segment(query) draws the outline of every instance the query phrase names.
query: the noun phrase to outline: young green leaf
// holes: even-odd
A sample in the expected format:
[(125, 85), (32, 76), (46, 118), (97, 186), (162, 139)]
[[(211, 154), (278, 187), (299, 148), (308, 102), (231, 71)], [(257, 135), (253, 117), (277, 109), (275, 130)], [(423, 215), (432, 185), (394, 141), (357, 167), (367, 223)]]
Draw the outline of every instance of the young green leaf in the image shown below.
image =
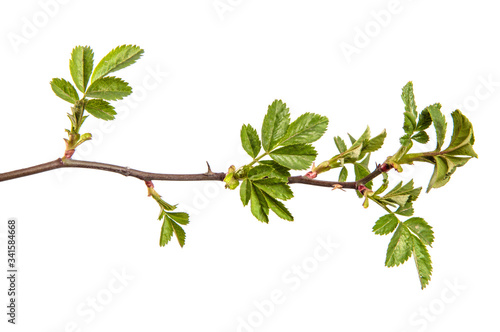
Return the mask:
[(422, 131), (428, 128), (432, 123), (432, 119), (429, 113), (428, 109), (424, 109), (419, 115), (418, 122), (415, 129), (417, 131)]
[[(357, 181), (365, 177), (370, 174), (370, 172), (365, 165), (364, 165), (360, 163), (354, 163), (355, 180)], [(368, 188), (371, 189), (372, 187), (372, 181), (371, 181), (364, 185)]]
[(325, 132), (327, 128), (328, 124), (328, 119), (327, 117), (312, 113), (304, 113), (289, 125), (288, 129), (285, 135), (282, 139), (279, 145), (283, 146), (290, 145), (307, 143), (311, 143), (319, 139)]
[(54, 78), (50, 83), (52, 89), (55, 94), (62, 99), (70, 103), (75, 104), (79, 99), (78, 93), (72, 84), (64, 79), (56, 78)]
[(141, 56), (144, 52), (144, 50), (137, 46), (133, 45), (124, 45), (117, 47), (108, 53), (98, 64), (95, 68), (93, 75), (92, 73), (91, 83), (92, 83), (105, 76), (112, 72), (122, 69), (136, 62)]
[(415, 118), (417, 115), (417, 106), (416, 106), (414, 94), (413, 89), (413, 83), (410, 81), (403, 87), (402, 92), (402, 99), (405, 105), (405, 111), (410, 113), (414, 115)]
[(429, 140), (429, 136), (428, 135), (425, 131), (421, 131), (416, 134), (412, 136), (411, 135), (411, 140), (412, 139), (422, 144), (426, 144)]
[(385, 128), (382, 132), (382, 133), (371, 139), (365, 144), (364, 145), (362, 149), (362, 153), (373, 152), (381, 148), (384, 143), (387, 134)]
[(446, 157), (442, 156), (434, 156), (433, 159), (435, 163), (434, 170), (427, 188), (427, 193), (433, 188), (438, 188), (443, 186), (450, 180), (449, 173), (449, 165)]
[(444, 115), (440, 112), (441, 104), (437, 103), (427, 107), (424, 111), (427, 110), (431, 116), (436, 132), (436, 136), (437, 142), (436, 151), (440, 151), (445, 139), (447, 123), (446, 123)]
[(252, 181), (253, 185), (260, 189), (264, 192), (275, 198), (282, 200), (287, 200), (293, 197), (293, 193), (289, 186), (286, 182), (282, 182), (280, 179), (272, 178), (266, 178), (264, 179)]
[(91, 76), (92, 71), (93, 67), (93, 58), (94, 54), (92, 49), (88, 46), (78, 46), (73, 49), (71, 56), (70, 63), (70, 70), (72, 78), (77, 88), (83, 93), (85, 93), (88, 82)]
[(258, 135), (256, 130), (249, 124), (243, 126), (240, 133), (242, 145), (244, 149), (251, 157), (255, 159), (260, 151), (261, 147), (261, 143)]
[(335, 138), (334, 136), (334, 141), (336, 146), (339, 151), (339, 153), (342, 153), (346, 151), (347, 149), (346, 145), (342, 138), (340, 136), (336, 136)]
[(251, 205), (250, 203), (252, 213), (259, 221), (267, 223), (269, 222), (268, 216), (269, 212), (269, 207), (265, 198), (261, 190), (253, 185), (251, 187)]
[(131, 94), (133, 89), (124, 81), (119, 78), (110, 76), (112, 77), (104, 77), (99, 79), (95, 81), (88, 87), (86, 95), (88, 97), (95, 98), (99, 98), (107, 100), (119, 100)]
[(385, 265), (389, 267), (397, 266), (403, 263), (408, 260), (412, 253), (412, 241), (411, 234), (408, 229), (404, 224), (400, 223), (393, 235), (389, 244), (387, 251)]
[(414, 186), (413, 179), (403, 186), (401, 181), (392, 189), (385, 195), (381, 198), (385, 202), (389, 202), (394, 203), (400, 206), (405, 206), (409, 202), (415, 201), (418, 197), (421, 191), (421, 187), (416, 188), (412, 187)]
[(108, 120), (113, 120), (116, 113), (115, 108), (108, 102), (102, 99), (92, 99), (85, 102), (85, 108), (87, 112), (99, 119)]
[(374, 233), (380, 235), (384, 235), (392, 233), (396, 228), (398, 225), (399, 221), (397, 217), (393, 214), (391, 213), (383, 216), (379, 218), (375, 224), (372, 229)]
[(421, 289), (424, 289), (428, 284), (430, 280), (432, 273), (432, 264), (430, 256), (426, 247), (424, 243), (416, 236), (412, 234), (411, 238), (413, 246), (412, 247), (412, 252), (415, 262), (419, 276), (419, 278), (421, 285)]
[(453, 132), (450, 143), (444, 152), (448, 155), (461, 155), (473, 157), (477, 158), (477, 154), (474, 151), (472, 147), (474, 143), (474, 137), (472, 124), (470, 122), (459, 110), (455, 110), (452, 114), (453, 122)]
[(279, 201), (263, 191), (263, 194), (270, 209), (279, 217), (285, 220), (289, 221), (293, 221), (294, 219), (290, 212), (289, 211), (282, 202)]
[(185, 225), (189, 224), (189, 217), (188, 213), (182, 212), (165, 212), (165, 214), (178, 224)]
[(251, 184), (250, 180), (246, 179), (244, 179), (241, 184), (240, 191), (240, 197), (243, 204), (245, 206), (249, 203), (251, 196)]
[(265, 115), (262, 127), (262, 145), (265, 151), (269, 152), (273, 149), (279, 145), (279, 143), (286, 133), (287, 132), (290, 121), (289, 109), (287, 108), (285, 103), (280, 100), (275, 100), (268, 108), (267, 114)]
[(343, 166), (339, 174), (339, 178), (338, 181), (341, 182), (345, 182), (347, 179), (348, 175), (348, 171), (346, 167), (344, 166)]
[(281, 165), (291, 169), (300, 170), (304, 170), (308, 168), (316, 158), (317, 154), (316, 150), (312, 146), (308, 144), (297, 144), (283, 147), (275, 150), (270, 153), (270, 157), (275, 161)]
[(172, 226), (175, 234), (181, 247), (183, 247), (185, 244), (186, 234), (182, 227), (177, 224), (178, 223), (172, 222)]
[(431, 226), (422, 218), (416, 217), (407, 219), (404, 223), (408, 229), (412, 231), (425, 245), (431, 246), (434, 240), (434, 234)]
[(171, 240), (173, 233), (173, 228), (171, 219), (166, 216), (164, 216), (163, 221), (162, 228), (161, 226), (160, 242), (160, 246), (163, 247)]

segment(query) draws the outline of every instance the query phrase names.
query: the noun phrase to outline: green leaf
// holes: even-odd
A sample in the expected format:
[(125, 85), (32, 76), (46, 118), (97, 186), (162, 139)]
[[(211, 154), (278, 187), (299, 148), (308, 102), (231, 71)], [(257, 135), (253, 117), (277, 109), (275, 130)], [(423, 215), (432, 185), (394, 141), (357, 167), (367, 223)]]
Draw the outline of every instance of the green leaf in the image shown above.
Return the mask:
[(404, 216), (409, 216), (413, 215), (414, 211), (413, 204), (412, 202), (407, 202), (406, 204), (398, 207), (398, 209), (393, 213), (398, 214)]
[(93, 67), (93, 58), (94, 54), (92, 49), (88, 46), (78, 46), (73, 49), (71, 56), (70, 63), (70, 70), (72, 78), (77, 88), (84, 94), (91, 75)]
[(405, 105), (405, 111), (410, 113), (414, 115), (415, 118), (417, 115), (417, 106), (416, 106), (414, 94), (413, 89), (413, 83), (410, 81), (403, 87), (402, 92), (402, 99)]
[(102, 99), (92, 99), (85, 102), (85, 108), (88, 113), (99, 119), (107, 120), (111, 120), (115, 119), (116, 112), (114, 107), (108, 102)]
[(382, 184), (375, 192), (375, 193), (373, 194), (378, 195), (384, 192), (388, 187), (389, 183), (388, 178), (388, 174), (386, 173), (382, 173), (383, 177)]
[(96, 81), (112, 72), (122, 69), (136, 62), (141, 56), (144, 52), (144, 50), (137, 46), (133, 45), (123, 45), (118, 47), (117, 47), (108, 53), (98, 64), (95, 68), (93, 75), (92, 73), (91, 83)]
[(289, 211), (285, 206), (283, 203), (272, 197), (268, 194), (266, 192), (262, 192), (270, 209), (279, 217), (285, 220), (289, 221), (293, 221), (294, 219), (290, 212)]
[(362, 149), (362, 153), (373, 152), (381, 148), (383, 144), (387, 134), (385, 128), (382, 132), (382, 133), (371, 139), (364, 145)]
[(437, 103), (427, 107), (424, 111), (427, 110), (431, 116), (436, 132), (436, 136), (437, 142), (436, 151), (440, 151), (445, 139), (447, 123), (446, 123), (444, 115), (440, 112), (441, 104)]
[(258, 135), (256, 130), (249, 124), (243, 126), (240, 133), (242, 145), (244, 149), (251, 157), (255, 159), (260, 151), (261, 147), (261, 143)]
[(86, 95), (88, 97), (95, 98), (99, 98), (107, 100), (119, 100), (127, 96), (132, 93), (132, 88), (124, 81), (119, 78), (110, 76), (112, 77), (103, 77), (95, 81), (88, 87)]
[(189, 217), (188, 213), (182, 212), (166, 212), (164, 213), (174, 221), (179, 224), (183, 225), (187, 225), (189, 222)]
[(182, 248), (185, 244), (186, 234), (182, 227), (177, 224), (178, 223), (172, 222), (172, 226), (179, 243)]
[(75, 104), (79, 99), (78, 93), (72, 84), (64, 79), (56, 78), (54, 78), (50, 83), (52, 89), (55, 94), (62, 99), (70, 103)]
[(411, 234), (405, 225), (399, 222), (399, 225), (394, 233), (388, 246), (385, 264), (387, 267), (397, 266), (403, 263), (408, 260), (412, 253), (412, 241)]
[(173, 233), (173, 228), (171, 219), (166, 216), (164, 216), (160, 237), (160, 246), (163, 247), (171, 240)]
[(286, 133), (279, 145), (285, 146), (288, 145), (311, 143), (319, 139), (325, 132), (327, 128), (328, 124), (328, 119), (327, 117), (312, 113), (304, 113), (293, 122), (290, 124)]
[(263, 122), (262, 129), (262, 145), (265, 151), (269, 152), (276, 147), (287, 132), (290, 121), (289, 109), (287, 108), (285, 103), (280, 100), (275, 100), (268, 108), (268, 110)]
[(275, 161), (281, 165), (291, 169), (300, 170), (304, 170), (308, 168), (316, 158), (317, 154), (316, 150), (312, 146), (308, 144), (297, 144), (283, 147), (275, 150), (270, 153), (270, 157)]
[(250, 180), (258, 180), (270, 175), (273, 170), (274, 169), (270, 166), (264, 165), (259, 165), (254, 167), (249, 171), (247, 175)]
[(400, 206), (405, 206), (409, 202), (411, 202), (417, 199), (421, 191), (421, 187), (413, 188), (414, 182), (413, 184), (413, 179), (403, 186), (401, 182), (399, 183), (385, 195), (381, 198), (385, 201), (391, 202), (396, 204)]
[(427, 193), (433, 188), (438, 188), (443, 186), (449, 181), (448, 170), (449, 171), (447, 158), (442, 156), (435, 156), (433, 157), (435, 164), (434, 170), (427, 188)]
[(411, 137), (410, 138), (422, 144), (426, 144), (429, 140), (429, 138), (428, 134), (424, 131), (421, 131)]
[(473, 157), (477, 157), (477, 155), (473, 149), (474, 139), (473, 128), (470, 122), (459, 110), (455, 110), (452, 114), (453, 122), (453, 132), (450, 143), (444, 152), (448, 155), (461, 155)]
[(287, 200), (293, 197), (293, 193), (289, 186), (286, 182), (282, 182), (280, 179), (272, 178), (268, 178), (259, 180), (252, 181), (253, 185), (257, 187), (274, 198), (282, 200)]
[(279, 164), (273, 160), (262, 160), (258, 162), (263, 165), (271, 166), (273, 170), (271, 172), (268, 176), (268, 177), (273, 178), (277, 178), (282, 180), (282, 182), (288, 182), (288, 179), (290, 176), (289, 168), (283, 166)]
[(434, 239), (434, 234), (431, 226), (422, 218), (416, 217), (407, 219), (404, 223), (408, 229), (412, 231), (425, 245), (432, 246)]
[(387, 214), (379, 218), (375, 224), (372, 229), (375, 234), (381, 235), (385, 235), (391, 233), (395, 230), (398, 225), (399, 221), (397, 217), (394, 214), (390, 213), (392, 214)]
[(253, 185), (251, 187), (251, 212), (259, 221), (267, 223), (269, 222), (268, 216), (269, 212), (269, 207), (265, 198), (263, 194), (260, 189)]
[[(361, 136), (356, 140), (352, 143), (352, 146), (357, 146), (355, 145), (361, 144), (364, 146), (369, 141), (371, 134), (371, 132), (369, 126), (367, 126), (367, 127)], [(351, 139), (352, 142), (352, 137), (349, 135)]]
[(347, 149), (346, 145), (342, 138), (339, 136), (335, 137), (334, 136), (334, 141), (336, 146), (339, 151), (339, 153), (342, 153), (346, 151)]
[(413, 234), (411, 238), (413, 243), (412, 249), (412, 253), (414, 258), (421, 285), (421, 289), (424, 289), (428, 284), (430, 280), (432, 273), (432, 264), (430, 256), (426, 247), (424, 243), (416, 236)]
[(427, 109), (424, 109), (420, 114), (418, 120), (418, 122), (415, 129), (417, 131), (422, 131), (428, 128), (432, 123), (432, 119)]
[[(160, 195), (156, 194), (154, 194), (151, 196), (155, 199), (162, 209), (163, 210), (167, 211), (171, 211), (175, 210), (177, 206), (176, 205), (172, 205), (163, 200)], [(162, 212), (163, 214), (163, 211)]]
[(240, 189), (240, 197), (243, 204), (245, 206), (249, 203), (251, 195), (251, 184), (250, 180), (246, 179), (245, 178), (242, 182)]
[(345, 182), (347, 179), (348, 175), (348, 171), (346, 167), (344, 166), (343, 166), (339, 174), (339, 180), (337, 181), (341, 182)]
[[(362, 164), (358, 163), (354, 163), (355, 179), (356, 181), (360, 180), (370, 174), (370, 171)], [(368, 188), (371, 189), (372, 180), (366, 184), (364, 185)]]
[(416, 123), (416, 117), (414, 114), (407, 112), (405, 112), (404, 115), (404, 123), (403, 128), (406, 134), (402, 139), (404, 140), (405, 137), (410, 136), (412, 135), (415, 129)]

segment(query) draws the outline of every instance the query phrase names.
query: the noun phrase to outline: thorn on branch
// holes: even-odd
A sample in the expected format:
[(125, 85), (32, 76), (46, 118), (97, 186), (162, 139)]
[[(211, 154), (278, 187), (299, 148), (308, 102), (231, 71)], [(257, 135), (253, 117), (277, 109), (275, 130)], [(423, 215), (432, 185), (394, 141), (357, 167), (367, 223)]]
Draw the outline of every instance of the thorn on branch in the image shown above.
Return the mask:
[(345, 192), (345, 189), (343, 189), (343, 186), (339, 184), (335, 184), (335, 186), (334, 184), (332, 190), (339, 189)]
[(207, 160), (206, 162), (208, 169), (206, 173), (206, 175), (211, 175), (215, 174), (211, 169), (210, 165), (209, 164)]

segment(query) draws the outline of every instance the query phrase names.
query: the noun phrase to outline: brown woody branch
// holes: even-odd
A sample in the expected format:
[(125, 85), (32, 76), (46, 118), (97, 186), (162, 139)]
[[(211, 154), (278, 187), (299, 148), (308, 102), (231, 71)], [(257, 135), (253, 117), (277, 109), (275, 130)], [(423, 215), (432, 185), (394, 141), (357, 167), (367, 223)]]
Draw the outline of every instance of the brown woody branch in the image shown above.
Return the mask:
[[(145, 181), (151, 181), (155, 180), (162, 181), (223, 181), (226, 175), (226, 172), (213, 172), (209, 169), (206, 173), (194, 174), (174, 174), (154, 173), (137, 170), (126, 167), (102, 163), (60, 158), (53, 161), (30, 167), (3, 173), (0, 173), (0, 182), (11, 180), (61, 168), (85, 168), (111, 172), (136, 178)], [(354, 182), (342, 182), (319, 180), (314, 179), (304, 176), (291, 176), (288, 180), (289, 184), (298, 183), (324, 187), (350, 189), (357, 189), (384, 172), (379, 166), (377, 169), (364, 178)]]

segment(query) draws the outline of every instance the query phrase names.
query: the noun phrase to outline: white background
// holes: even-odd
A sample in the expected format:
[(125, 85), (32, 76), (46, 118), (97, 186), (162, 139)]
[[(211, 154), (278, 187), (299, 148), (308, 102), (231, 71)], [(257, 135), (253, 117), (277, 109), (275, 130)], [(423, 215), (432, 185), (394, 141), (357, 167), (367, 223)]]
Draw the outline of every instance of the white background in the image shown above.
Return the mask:
[[(441, 101), (451, 130), (450, 112), (459, 107), (475, 126), (477, 158), (456, 172), (447, 186), (422, 195), (415, 205), (416, 213), (434, 227), (436, 240), (431, 252), (435, 269), (429, 286), (422, 292), (412, 259), (399, 268), (384, 268), (385, 252), (390, 238), (374, 235), (370, 230), (383, 211), (374, 205), (366, 211), (354, 193), (294, 185), (295, 198), (287, 203), (296, 220), (291, 224), (272, 215), (269, 225), (259, 223), (241, 204), (238, 191), (223, 190), (223, 183), (154, 183), (165, 199), (192, 213), (184, 249), (174, 241), (164, 248), (158, 246), (160, 227), (157, 204), (146, 195), (146, 186), (136, 179), (92, 170), (55, 171), (0, 183), (1, 269), (6, 271), (5, 222), (12, 217), (19, 219), (19, 289), (18, 326), (6, 324), (7, 279), (0, 281), (1, 331), (307, 331), (463, 331), (496, 329), (499, 306), (498, 235), (496, 164), (498, 157), (492, 143), (499, 124), (500, 60), (498, 9), (493, 1), (283, 1), (230, 0), (180, 1), (28, 1), (3, 3), (0, 11), (1, 51), (0, 173), (58, 159), (62, 154), (69, 104), (54, 96), (48, 81), (55, 77), (71, 78), (68, 67), (70, 52), (75, 45), (89, 45), (94, 48), (96, 63), (115, 46), (134, 43), (145, 49), (145, 55), (134, 65), (116, 74), (129, 82), (136, 93), (117, 104), (117, 120), (107, 123), (89, 118), (83, 127), (96, 138), (80, 148), (75, 158), (116, 164), (143, 170), (171, 173), (204, 173), (207, 160), (215, 172), (250, 162), (240, 146), (239, 131), (244, 122), (259, 128), (268, 105), (276, 98), (287, 102), (293, 118), (309, 110), (329, 117), (329, 130), (316, 145), (320, 162), (336, 154), (332, 136), (360, 135), (368, 124), (374, 135), (387, 128), (386, 146), (372, 156), (371, 167), (395, 152), (402, 129), (401, 87), (412, 79), (419, 109)], [(420, 164), (399, 175), (391, 173), (392, 184), (412, 178), (425, 189), (433, 168)], [(320, 243), (335, 243), (328, 252)], [(336, 179), (334, 171), (321, 178)], [(420, 149), (434, 149), (433, 142)]]

